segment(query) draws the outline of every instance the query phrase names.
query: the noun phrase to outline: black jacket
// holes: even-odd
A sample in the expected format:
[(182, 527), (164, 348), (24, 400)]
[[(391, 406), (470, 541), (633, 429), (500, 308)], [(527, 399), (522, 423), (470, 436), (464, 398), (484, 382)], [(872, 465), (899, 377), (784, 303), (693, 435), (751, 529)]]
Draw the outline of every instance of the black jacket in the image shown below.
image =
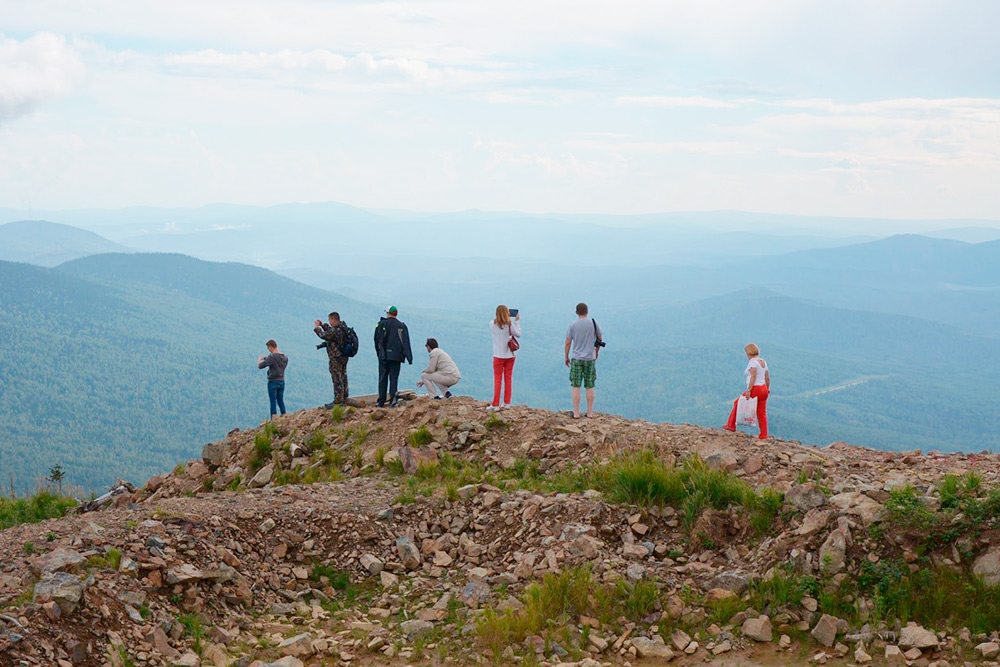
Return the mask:
[(387, 361), (400, 362), (405, 360), (411, 365), (413, 358), (409, 338), (408, 330), (405, 324), (395, 318), (382, 317), (375, 329), (374, 342), (376, 353), (380, 361)]

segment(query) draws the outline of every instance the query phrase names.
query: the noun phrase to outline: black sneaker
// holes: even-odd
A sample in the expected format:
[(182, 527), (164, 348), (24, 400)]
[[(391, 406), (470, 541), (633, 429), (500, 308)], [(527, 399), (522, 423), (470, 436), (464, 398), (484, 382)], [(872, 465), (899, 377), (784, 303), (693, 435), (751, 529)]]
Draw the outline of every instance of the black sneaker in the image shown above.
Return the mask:
[(322, 406), (325, 409), (332, 409), (334, 405), (335, 404), (331, 402)]
[(389, 405), (390, 408), (394, 408), (398, 407), (399, 403), (400, 400), (398, 396), (395, 396), (390, 400)]
[(376, 407), (381, 408), (385, 407), (385, 402), (383, 401), (377, 401), (376, 403)]
[(446, 391), (444, 398), (448, 399), (452, 398), (453, 395), (452, 394), (450, 391)]
[(437, 400), (441, 400), (442, 398), (442, 396), (438, 396), (436, 395), (432, 397), (434, 398), (432, 399)]

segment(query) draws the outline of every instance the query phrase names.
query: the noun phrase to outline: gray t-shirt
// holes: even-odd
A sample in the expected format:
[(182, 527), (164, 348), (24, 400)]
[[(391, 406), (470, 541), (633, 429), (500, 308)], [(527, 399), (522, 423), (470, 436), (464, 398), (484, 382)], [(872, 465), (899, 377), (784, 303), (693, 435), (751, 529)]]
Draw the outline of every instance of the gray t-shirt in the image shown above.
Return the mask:
[(603, 338), (603, 333), (598, 324), (595, 331), (595, 321), (591, 318), (578, 318), (570, 324), (567, 330), (566, 338), (571, 340), (570, 359), (591, 360), (596, 359), (595, 343), (598, 335)]

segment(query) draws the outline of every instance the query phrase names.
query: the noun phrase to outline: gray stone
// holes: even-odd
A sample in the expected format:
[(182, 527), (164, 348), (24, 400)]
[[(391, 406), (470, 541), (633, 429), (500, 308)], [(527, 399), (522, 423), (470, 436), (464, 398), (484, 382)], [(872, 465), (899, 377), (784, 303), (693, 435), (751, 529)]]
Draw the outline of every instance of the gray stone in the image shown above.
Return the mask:
[(632, 645), (635, 649), (639, 658), (660, 658), (666, 660), (670, 660), (675, 657), (675, 653), (663, 642), (643, 637), (635, 637), (631, 639)]
[(370, 576), (376, 576), (380, 574), (384, 567), (383, 561), (371, 554), (363, 554), (360, 558), (360, 565), (368, 572)]
[(830, 504), (840, 509), (842, 513), (858, 516), (866, 528), (881, 520), (884, 512), (884, 506), (871, 498), (859, 492), (846, 492), (834, 496), (829, 499)]
[(996, 642), (986, 642), (978, 644), (975, 648), (981, 654), (984, 659), (992, 659), (1000, 655), (1000, 645)]
[(75, 550), (62, 548), (58, 548), (35, 559), (31, 564), (32, 571), (38, 576), (55, 572), (71, 570), (87, 560)]
[(298, 657), (309, 656), (313, 654), (312, 642), (315, 636), (310, 633), (303, 633), (282, 641), (277, 647), (278, 651), (284, 655)]
[(646, 578), (646, 568), (638, 563), (631, 563), (626, 569), (626, 575), (629, 580), (634, 581), (640, 581)]
[(252, 488), (257, 488), (262, 487), (270, 483), (273, 477), (274, 471), (274, 464), (268, 464), (259, 470), (250, 481), (249, 486)]
[(820, 566), (822, 572), (827, 575), (832, 575), (840, 572), (845, 568), (847, 547), (850, 540), (850, 536), (846, 528), (840, 527), (830, 533), (819, 550)]
[(995, 547), (981, 555), (974, 561), (972, 569), (973, 574), (981, 578), (986, 585), (991, 586), (995, 586), (1000, 585), (1000, 547)]
[(417, 637), (430, 633), (434, 627), (432, 622), (420, 620), (409, 620), (400, 624), (400, 630), (410, 641)]
[(707, 589), (721, 589), (729, 591), (739, 596), (743, 594), (747, 589), (749, 585), (749, 579), (745, 574), (735, 571), (728, 571), (720, 574), (713, 578), (708, 584)]
[(799, 510), (805, 512), (822, 507), (827, 503), (827, 497), (818, 487), (815, 483), (806, 483), (794, 487), (786, 493), (785, 500), (794, 507)]
[(479, 579), (468, 583), (463, 587), (460, 598), (468, 607), (475, 608), (484, 603), (489, 599), (491, 592), (489, 585)]
[(194, 581), (198, 581), (206, 578), (205, 573), (201, 570), (190, 564), (182, 564), (181, 566), (173, 568), (167, 569), (165, 580), (168, 585), (182, 584)]
[(415, 448), (408, 446), (400, 447), (396, 450), (399, 460), (402, 464), (404, 472), (408, 474), (415, 474), (420, 467), (432, 466), (437, 464), (439, 460), (438, 455), (436, 450), (426, 447)]
[(755, 641), (762, 642), (770, 642), (773, 638), (772, 625), (770, 619), (765, 615), (758, 616), (760, 617), (747, 619), (742, 626), (742, 631), (744, 635)]
[(838, 627), (840, 620), (828, 614), (824, 614), (820, 619), (810, 634), (820, 644), (827, 647), (832, 647), (835, 643), (838, 632)]
[(726, 471), (731, 471), (736, 469), (740, 465), (738, 460), (733, 454), (722, 452), (712, 454), (706, 457), (704, 461), (707, 466), (714, 469)]
[(34, 601), (40, 603), (55, 602), (64, 616), (72, 613), (80, 603), (87, 585), (74, 575), (63, 572), (55, 572), (44, 575), (34, 588)]
[(918, 649), (937, 648), (940, 643), (935, 633), (920, 626), (912, 623), (901, 629), (898, 645), (904, 648), (914, 648)]
[(396, 539), (396, 548), (402, 564), (407, 570), (414, 570), (419, 568), (422, 562), (422, 558), (419, 550), (407, 536), (401, 536)]
[(458, 488), (457, 493), (458, 497), (463, 500), (468, 500), (475, 496), (478, 492), (479, 488), (479, 484), (470, 484)]

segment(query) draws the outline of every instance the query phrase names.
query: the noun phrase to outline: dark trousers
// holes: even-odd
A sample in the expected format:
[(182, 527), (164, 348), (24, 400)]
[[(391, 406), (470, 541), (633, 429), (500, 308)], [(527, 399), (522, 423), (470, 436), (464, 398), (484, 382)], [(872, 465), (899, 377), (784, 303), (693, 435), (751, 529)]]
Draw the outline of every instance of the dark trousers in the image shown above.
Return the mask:
[(330, 359), (329, 364), (329, 371), (331, 376), (334, 392), (334, 403), (345, 404), (349, 396), (348, 379), (346, 370), (347, 364), (347, 358), (341, 361)]
[(390, 399), (395, 398), (398, 392), (398, 379), (401, 367), (401, 361), (379, 361), (378, 404), (384, 404), (387, 397), (387, 387)]
[(285, 381), (268, 381), (267, 385), (268, 395), (270, 403), (270, 414), (273, 416), (277, 414), (279, 407), (282, 415), (286, 414), (285, 405), (283, 399), (285, 385)]

